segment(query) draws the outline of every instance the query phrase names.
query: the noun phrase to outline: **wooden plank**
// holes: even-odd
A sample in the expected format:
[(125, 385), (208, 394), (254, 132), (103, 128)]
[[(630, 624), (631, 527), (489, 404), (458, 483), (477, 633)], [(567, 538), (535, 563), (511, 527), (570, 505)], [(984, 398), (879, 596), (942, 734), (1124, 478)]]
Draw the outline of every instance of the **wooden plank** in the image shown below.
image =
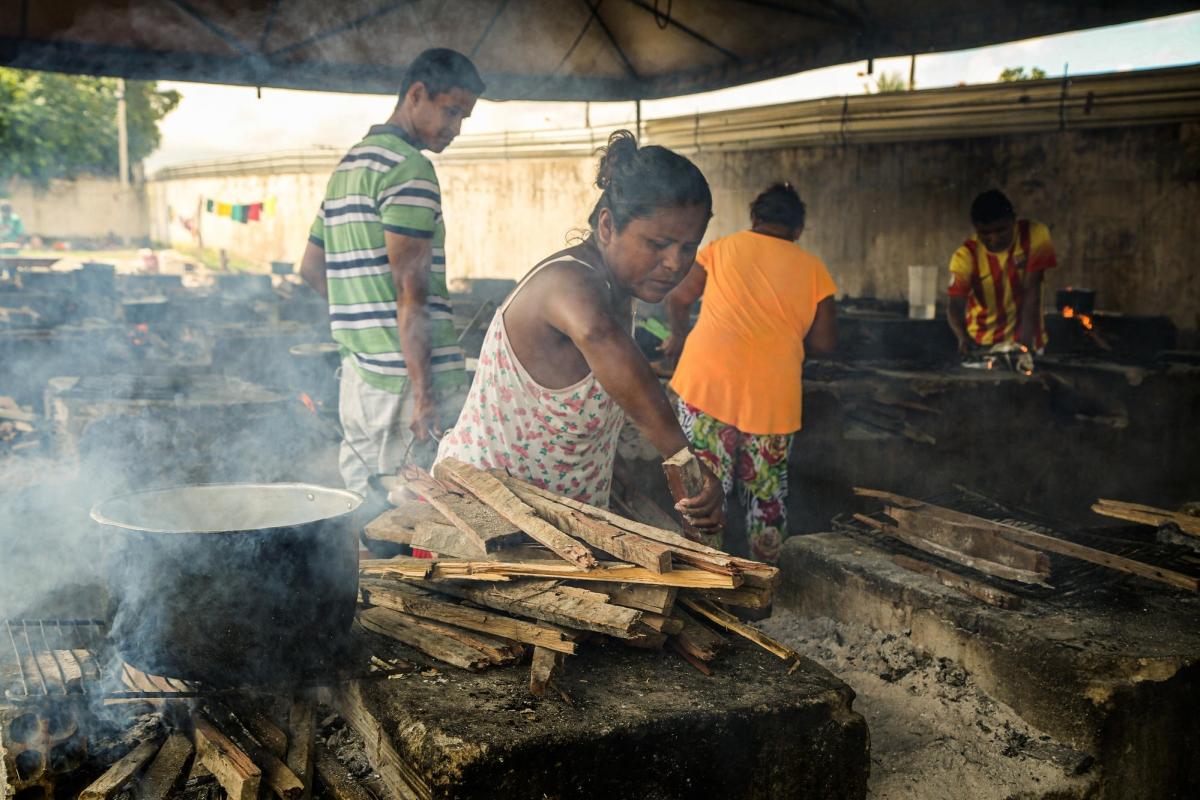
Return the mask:
[(403, 615), (412, 624), (451, 639), (458, 641), (483, 653), (494, 665), (507, 666), (523, 659), (525, 654), (524, 646), (511, 640), (410, 615)]
[(645, 584), (701, 589), (735, 588), (742, 584), (743, 575), (728, 575), (690, 568), (676, 569), (660, 574), (632, 565), (615, 562), (602, 562), (593, 569), (582, 569), (570, 564), (555, 562), (519, 562), (459, 561), (443, 559), (417, 559), (398, 557), (390, 559), (370, 559), (360, 562), (360, 573), (367, 576), (390, 575), (411, 579), (501, 582), (518, 577), (565, 579), (575, 581), (597, 581)]
[(532, 580), (499, 585), (484, 586), (450, 583), (426, 584), (430, 588), (472, 601), (476, 604), (571, 628), (605, 634), (619, 638), (628, 638), (634, 635), (641, 618), (641, 611), (610, 604), (606, 595), (561, 585), (554, 581)]
[[(700, 494), (704, 487), (704, 480), (697, 457), (687, 447), (663, 461), (663, 468), (671, 495), (677, 503)], [(697, 536), (701, 533), (685, 517), (683, 529), (685, 536)]]
[(668, 638), (667, 647), (686, 661), (692, 666), (706, 676), (711, 676), (713, 673), (712, 669), (703, 661), (697, 658), (691, 653), (681, 646), (677, 637)]
[[(315, 772), (316, 778), (329, 796), (335, 800), (375, 800), (374, 796), (363, 787), (336, 758), (325, 744), (317, 743), (315, 758)], [(397, 795), (395, 797), (405, 797), (413, 795)]]
[(1043, 576), (1026, 570), (1022, 570), (964, 554), (958, 551), (930, 541), (909, 530), (899, 528), (860, 514), (854, 514), (854, 519), (873, 528), (879, 532), (897, 539), (919, 550), (955, 563), (995, 577), (1041, 586), (1050, 587)]
[(197, 711), (192, 716), (197, 755), (203, 765), (212, 773), (231, 800), (253, 800), (257, 797), (263, 773), (241, 749), (237, 746), (209, 720)]
[(251, 707), (238, 707), (235, 711), (221, 703), (211, 699), (204, 703), (204, 716), (261, 770), (261, 784), (282, 800), (297, 800), (304, 792), (304, 784), (282, 759), (286, 754), (286, 735), (267, 717)]
[(666, 530), (678, 533), (682, 530), (680, 523), (667, 511), (639, 488), (641, 483), (635, 471), (619, 454), (614, 461), (614, 491), (610, 500), (615, 506), (619, 506), (623, 514), (634, 520)]
[[(492, 470), (491, 474), (521, 498), (534, 495), (543, 497), (607, 522), (619, 528), (672, 547), (678, 557), (680, 550), (696, 554), (696, 559), (707, 555), (710, 564), (732, 568), (738, 560), (720, 551), (690, 540), (680, 534), (635, 521), (601, 508), (576, 500), (558, 495), (508, 475), (502, 471)], [(754, 565), (758, 562), (746, 562)]]
[(497, 479), (488, 473), (456, 459), (448, 458), (437, 463), (434, 468), (436, 478), (445, 481), (450, 480), (463, 488), (497, 512), (511, 523), (570, 563), (582, 569), (592, 569), (599, 563), (588, 548), (538, 515), (532, 507), (519, 498)]
[(943, 518), (969, 525), (992, 528), (1014, 541), (1049, 552), (1067, 556), (1194, 592), (1200, 592), (1200, 578), (1126, 558), (1049, 535), (959, 512), (890, 493), (856, 487), (853, 491), (861, 496), (876, 497), (910, 509), (919, 509)]
[(520, 498), (546, 520), (566, 533), (621, 560), (640, 566), (659, 574), (671, 570), (672, 552), (668, 547), (617, 527), (536, 495)]
[(684, 623), (680, 620), (670, 616), (662, 615), (649, 612), (643, 612), (642, 621), (642, 625), (654, 632), (672, 635), (677, 634), (684, 628)]
[(1023, 603), (1021, 598), (1008, 592), (948, 570), (897, 553), (890, 558), (893, 562), (904, 568), (933, 578), (945, 586), (959, 591), (993, 606), (1013, 610), (1021, 608)]
[(156, 737), (140, 744), (112, 765), (98, 778), (81, 791), (79, 795), (80, 800), (108, 800), (115, 794), (149, 762), (158, 752), (162, 742), (160, 738)]
[(536, 697), (544, 697), (556, 676), (562, 673), (565, 662), (565, 654), (540, 647), (535, 647), (531, 661), (530, 678), (530, 692)]
[(304, 789), (300, 800), (307, 800), (312, 796), (315, 768), (315, 758), (314, 747), (316, 739), (315, 722), (315, 705), (312, 698), (306, 694), (299, 694), (292, 697), (288, 716), (287, 735), (287, 745), (285, 760), (289, 768), (302, 782)]
[(1169, 523), (1176, 525), (1182, 532), (1200, 537), (1200, 517), (1135, 503), (1105, 499), (1100, 499), (1091, 507), (1094, 512), (1106, 516), (1147, 525), (1160, 526)]
[(689, 609), (709, 619), (722, 627), (747, 639), (782, 659), (796, 661), (803, 660), (798, 653), (777, 640), (758, 630), (745, 624), (707, 600), (682, 596), (679, 602)]
[(384, 512), (366, 525), (363, 531), (368, 539), (404, 544), (409, 544), (418, 523), (424, 521), (445, 524), (450, 524), (440, 511), (429, 503), (416, 500), (411, 500)]
[(423, 549), (442, 556), (472, 559), (488, 559), (488, 552), (471, 537), (466, 536), (457, 527), (441, 522), (421, 521), (416, 523), (414, 531), (408, 540), (411, 546)]
[(357, 617), (363, 628), (395, 640), (414, 648), (433, 658), (466, 670), (478, 672), (492, 665), (492, 661), (487, 654), (458, 640), (417, 624), (405, 615), (390, 609), (377, 606), (359, 610)]
[(623, 644), (641, 649), (656, 650), (661, 650), (665, 645), (669, 638), (667, 634), (643, 629), (643, 630), (633, 637), (629, 639), (622, 640)]
[(924, 539), (972, 557), (1035, 573), (1049, 580), (1051, 567), (1049, 558), (1045, 553), (1011, 541), (993, 529), (963, 524), (921, 513), (915, 510), (889, 505), (884, 511), (902, 527)]
[(137, 800), (165, 800), (179, 782), (193, 753), (193, 745), (183, 733), (176, 731), (171, 734), (158, 750), (149, 766), (137, 782), (134, 794)]
[(757, 610), (766, 609), (772, 607), (774, 591), (770, 588), (744, 585), (735, 589), (713, 590), (706, 590), (701, 593), (706, 598), (726, 606), (738, 607)]
[(427, 593), (396, 582), (364, 580), (361, 588), (368, 604), (386, 607), (412, 615), (446, 623), (462, 628), (474, 630), (568, 654), (576, 653), (576, 644), (566, 632), (543, 623), (532, 623), (483, 609), (472, 608), (442, 601)]
[(441, 512), (444, 518), (472, 539), (473, 543), (490, 552), (506, 543), (519, 541), (526, 537), (519, 529), (488, 506), (469, 494), (453, 491), (424, 471), (414, 467), (404, 470), (403, 476), (411, 490), (419, 493), (424, 500)]
[(606, 594), (613, 604), (660, 614), (671, 614), (678, 591), (676, 587), (639, 584), (626, 584), (611, 582), (586, 582), (589, 589)]

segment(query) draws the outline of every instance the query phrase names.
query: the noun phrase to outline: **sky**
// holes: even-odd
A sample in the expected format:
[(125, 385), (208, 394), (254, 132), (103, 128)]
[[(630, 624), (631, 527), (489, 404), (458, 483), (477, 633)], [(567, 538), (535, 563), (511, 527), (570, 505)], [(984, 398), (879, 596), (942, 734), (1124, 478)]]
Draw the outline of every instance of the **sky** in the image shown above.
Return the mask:
[[(178, 82), (160, 82), (160, 87), (177, 89), (183, 97), (179, 107), (162, 122), (162, 146), (145, 161), (148, 174), (168, 165), (248, 154), (325, 147), (343, 151), (360, 138), (371, 125), (388, 118), (396, 97), (262, 88), (260, 98), (255, 88)], [(1118, 71), (1200, 63), (1200, 11), (1162, 18), (954, 52), (921, 55), (916, 59), (915, 84), (918, 89), (995, 81), (1004, 67), (1041, 67), (1049, 77)], [(893, 73), (907, 80), (910, 64), (908, 57), (875, 60), (873, 75), (865, 75), (866, 61), (835, 66), (714, 92), (643, 102), (643, 119), (649, 119), (833, 96), (863, 94), (881, 73)], [(585, 103), (495, 102), (481, 100), (462, 128), (465, 135), (511, 130), (582, 127), (589, 118), (594, 126), (615, 126), (635, 119), (633, 103)]]

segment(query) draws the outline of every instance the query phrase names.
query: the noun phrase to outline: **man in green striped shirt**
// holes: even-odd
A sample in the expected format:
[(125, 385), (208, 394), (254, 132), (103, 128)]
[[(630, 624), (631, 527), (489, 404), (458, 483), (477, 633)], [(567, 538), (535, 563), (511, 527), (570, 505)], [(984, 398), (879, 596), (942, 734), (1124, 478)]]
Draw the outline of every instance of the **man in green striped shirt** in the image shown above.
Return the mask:
[(342, 361), (339, 412), (345, 437), (340, 456), (341, 473), (348, 487), (365, 494), (370, 474), (355, 454), (356, 450), (377, 474), (394, 473), (415, 438), (413, 460), (428, 466), (434, 455), (433, 439), (454, 422), (466, 393), (465, 359), (454, 330), (445, 273), (445, 233), (438, 180), (433, 165), (420, 151), (442, 152), (457, 135), (485, 86), (469, 59), (455, 50), (428, 49), (414, 60), (405, 74), (397, 107), (385, 124), (373, 126), (364, 139), (352, 147), (333, 172), (301, 263), (301, 276), (329, 301), (332, 337), (340, 346)]

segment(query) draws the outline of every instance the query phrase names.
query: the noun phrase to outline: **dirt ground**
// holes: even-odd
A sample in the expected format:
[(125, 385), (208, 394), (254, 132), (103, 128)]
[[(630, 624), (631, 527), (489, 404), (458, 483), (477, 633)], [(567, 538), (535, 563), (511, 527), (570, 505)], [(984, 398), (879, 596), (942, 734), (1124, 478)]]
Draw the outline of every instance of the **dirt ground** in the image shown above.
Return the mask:
[(915, 650), (906, 631), (885, 633), (824, 618), (807, 618), (781, 608), (758, 626), (824, 666), (855, 689), (854, 708), (866, 718), (870, 730), (872, 759), (869, 796), (878, 800), (990, 800), (1088, 797), (1096, 781), (1089, 757), (1069, 749), (1021, 721), (1011, 709), (985, 695), (961, 667), (947, 659), (932, 659)]

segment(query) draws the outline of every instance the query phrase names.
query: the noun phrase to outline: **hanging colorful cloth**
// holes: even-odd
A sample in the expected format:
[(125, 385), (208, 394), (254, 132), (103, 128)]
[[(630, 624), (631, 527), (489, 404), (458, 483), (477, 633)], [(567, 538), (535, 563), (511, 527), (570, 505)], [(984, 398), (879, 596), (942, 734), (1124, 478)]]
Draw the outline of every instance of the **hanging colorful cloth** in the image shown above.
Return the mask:
[(231, 217), (232, 209), (232, 205), (228, 203), (217, 203), (217, 215), (221, 217)]
[(263, 203), (254, 203), (249, 205), (247, 214), (250, 221), (258, 221), (260, 220), (263, 207)]
[(265, 200), (263, 209), (265, 214), (268, 218), (274, 217), (276, 213), (277, 201), (276, 197), (269, 197)]
[(210, 213), (214, 212), (216, 204), (213, 199), (207, 199), (205, 206), (207, 212)]

